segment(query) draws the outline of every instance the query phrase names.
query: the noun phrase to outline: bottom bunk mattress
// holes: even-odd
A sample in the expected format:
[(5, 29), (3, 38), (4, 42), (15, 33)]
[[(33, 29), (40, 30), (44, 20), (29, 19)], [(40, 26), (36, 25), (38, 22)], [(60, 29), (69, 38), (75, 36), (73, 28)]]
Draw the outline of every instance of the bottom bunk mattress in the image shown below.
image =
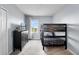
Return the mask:
[(45, 38), (43, 44), (46, 45), (64, 45), (65, 40), (61, 38)]

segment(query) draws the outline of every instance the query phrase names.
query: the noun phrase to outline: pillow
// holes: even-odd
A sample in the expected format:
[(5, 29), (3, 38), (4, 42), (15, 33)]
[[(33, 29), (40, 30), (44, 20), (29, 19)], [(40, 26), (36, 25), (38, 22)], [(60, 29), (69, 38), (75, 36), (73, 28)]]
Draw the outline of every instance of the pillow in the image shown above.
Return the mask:
[(44, 32), (44, 36), (52, 36), (54, 35), (50, 32)]

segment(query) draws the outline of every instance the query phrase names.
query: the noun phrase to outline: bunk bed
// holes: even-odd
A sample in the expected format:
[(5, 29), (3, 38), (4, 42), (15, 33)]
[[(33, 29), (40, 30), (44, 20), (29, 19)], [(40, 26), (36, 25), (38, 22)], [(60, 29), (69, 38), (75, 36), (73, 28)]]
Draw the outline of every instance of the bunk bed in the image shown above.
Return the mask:
[[(67, 48), (67, 24), (43, 24), (41, 27), (40, 34), (40, 38), (42, 43), (43, 49), (44, 51), (44, 47), (47, 46), (64, 46), (66, 50)], [(63, 33), (61, 36), (60, 33)]]

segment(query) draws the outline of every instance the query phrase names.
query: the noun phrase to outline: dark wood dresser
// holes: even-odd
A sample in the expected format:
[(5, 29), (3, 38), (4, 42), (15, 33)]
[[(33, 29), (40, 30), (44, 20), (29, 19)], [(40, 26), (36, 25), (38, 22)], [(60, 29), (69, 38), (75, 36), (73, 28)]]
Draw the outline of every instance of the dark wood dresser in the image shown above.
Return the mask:
[(21, 43), (22, 39), (21, 38), (21, 31), (15, 30), (13, 32), (13, 51), (17, 50), (16, 49), (21, 51), (22, 50)]

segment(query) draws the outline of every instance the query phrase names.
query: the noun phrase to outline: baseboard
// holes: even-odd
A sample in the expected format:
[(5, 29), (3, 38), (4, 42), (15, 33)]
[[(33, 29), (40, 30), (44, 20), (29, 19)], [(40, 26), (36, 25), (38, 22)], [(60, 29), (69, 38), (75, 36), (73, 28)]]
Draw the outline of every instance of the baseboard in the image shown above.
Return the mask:
[(9, 56), (13, 51), (12, 49), (9, 53)]
[(69, 51), (74, 55), (78, 55), (70, 49), (66, 49)]

